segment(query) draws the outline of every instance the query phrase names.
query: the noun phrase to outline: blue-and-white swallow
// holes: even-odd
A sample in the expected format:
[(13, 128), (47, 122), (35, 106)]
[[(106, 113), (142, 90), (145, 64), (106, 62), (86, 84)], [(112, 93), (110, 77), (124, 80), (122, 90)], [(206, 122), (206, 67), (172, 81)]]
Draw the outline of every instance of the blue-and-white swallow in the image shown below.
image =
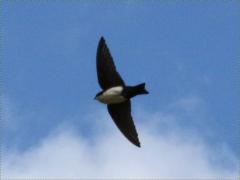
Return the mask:
[(119, 129), (127, 139), (135, 145), (140, 147), (140, 144), (138, 136), (131, 114), (131, 104), (130, 99), (137, 95), (144, 94), (148, 94), (148, 92), (145, 88), (145, 82), (135, 86), (127, 86), (124, 82), (120, 75), (117, 71), (112, 57), (109, 50), (103, 37), (101, 37), (98, 46), (97, 51), (96, 62), (97, 70), (98, 82), (100, 86), (103, 90), (96, 95), (94, 98), (102, 103), (107, 104), (108, 111), (113, 120)]

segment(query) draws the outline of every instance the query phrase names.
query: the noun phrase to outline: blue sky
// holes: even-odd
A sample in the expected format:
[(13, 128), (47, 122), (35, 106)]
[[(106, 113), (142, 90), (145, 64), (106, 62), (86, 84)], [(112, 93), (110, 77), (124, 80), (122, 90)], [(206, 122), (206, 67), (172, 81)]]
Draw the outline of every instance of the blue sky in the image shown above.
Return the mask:
[[(237, 145), (238, 133), (237, 124), (239, 124), (237, 108), (239, 107), (238, 63), (240, 42), (240, 28), (238, 23), (240, 14), (238, 1), (138, 1), (33, 1), (3, 1), (2, 16), (2, 47), (3, 59), (2, 63), (3, 95), (3, 118), (5, 126), (4, 149), (24, 151), (35, 146), (45, 138), (60, 125), (66, 123), (76, 129), (79, 134), (90, 141), (97, 137), (99, 128), (91, 118), (83, 118), (96, 111), (105, 110), (104, 106), (93, 100), (94, 96), (100, 89), (97, 83), (95, 61), (97, 44), (100, 37), (104, 36), (115, 60), (116, 65), (124, 80), (130, 85), (146, 82), (150, 95), (135, 98), (133, 105), (133, 113), (140, 119), (135, 122), (140, 123), (141, 119), (136, 109), (142, 109), (149, 114), (159, 112), (179, 118), (173, 124), (184, 132), (196, 133), (210, 146), (217, 147), (224, 143), (235, 156), (240, 151)], [(160, 127), (156, 131), (166, 130), (168, 128)]]

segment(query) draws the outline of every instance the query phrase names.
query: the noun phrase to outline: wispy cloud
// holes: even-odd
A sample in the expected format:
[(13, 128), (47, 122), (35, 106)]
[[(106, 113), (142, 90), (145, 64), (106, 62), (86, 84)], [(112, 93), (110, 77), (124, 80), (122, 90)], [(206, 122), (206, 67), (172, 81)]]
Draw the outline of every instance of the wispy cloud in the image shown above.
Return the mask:
[[(234, 154), (223, 144), (217, 147), (210, 146), (203, 140), (199, 134), (191, 134), (179, 130), (173, 122), (177, 118), (173, 115), (159, 112), (151, 113), (145, 111), (139, 108), (135, 113), (136, 119), (140, 117), (140, 121), (136, 121), (137, 126), (142, 144), (142, 148), (137, 148), (131, 144), (122, 136), (106, 113), (97, 112), (87, 117), (95, 120), (95, 127), (98, 132), (93, 138), (89, 139), (81, 135), (75, 127), (65, 124), (60, 126), (47, 137), (46, 137), (39, 143), (23, 152), (18, 150), (5, 152), (3, 160), (3, 177), (42, 177), (95, 178), (160, 178), (218, 178), (229, 177), (233, 178), (238, 176), (237, 168), (238, 162)], [(193, 100), (184, 100), (180, 105), (195, 106), (200, 101), (192, 99)], [(164, 131), (164, 127), (168, 129)], [(164, 126), (160, 129), (159, 126)]]

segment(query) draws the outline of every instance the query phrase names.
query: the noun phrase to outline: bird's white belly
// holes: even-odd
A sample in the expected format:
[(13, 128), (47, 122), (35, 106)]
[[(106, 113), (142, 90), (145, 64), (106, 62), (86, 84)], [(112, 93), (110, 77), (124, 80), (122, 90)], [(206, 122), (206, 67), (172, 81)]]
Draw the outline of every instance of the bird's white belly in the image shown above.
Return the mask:
[(108, 104), (112, 104), (124, 102), (124, 101), (127, 99), (120, 95), (102, 95), (98, 97), (98, 100), (103, 103)]
[(99, 96), (97, 98), (99, 101), (105, 104), (112, 104), (124, 102), (127, 99), (121, 95), (121, 93), (123, 89), (123, 88), (119, 86), (120, 87), (114, 87), (109, 89)]

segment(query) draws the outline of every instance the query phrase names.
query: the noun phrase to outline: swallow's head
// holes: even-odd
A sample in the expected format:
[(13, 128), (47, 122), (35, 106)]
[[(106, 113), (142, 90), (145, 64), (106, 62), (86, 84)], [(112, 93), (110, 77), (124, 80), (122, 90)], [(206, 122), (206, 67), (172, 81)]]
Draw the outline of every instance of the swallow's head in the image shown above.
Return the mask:
[(98, 100), (98, 97), (104, 92), (99, 92), (99, 94), (98, 92), (94, 98), (94, 100)]

